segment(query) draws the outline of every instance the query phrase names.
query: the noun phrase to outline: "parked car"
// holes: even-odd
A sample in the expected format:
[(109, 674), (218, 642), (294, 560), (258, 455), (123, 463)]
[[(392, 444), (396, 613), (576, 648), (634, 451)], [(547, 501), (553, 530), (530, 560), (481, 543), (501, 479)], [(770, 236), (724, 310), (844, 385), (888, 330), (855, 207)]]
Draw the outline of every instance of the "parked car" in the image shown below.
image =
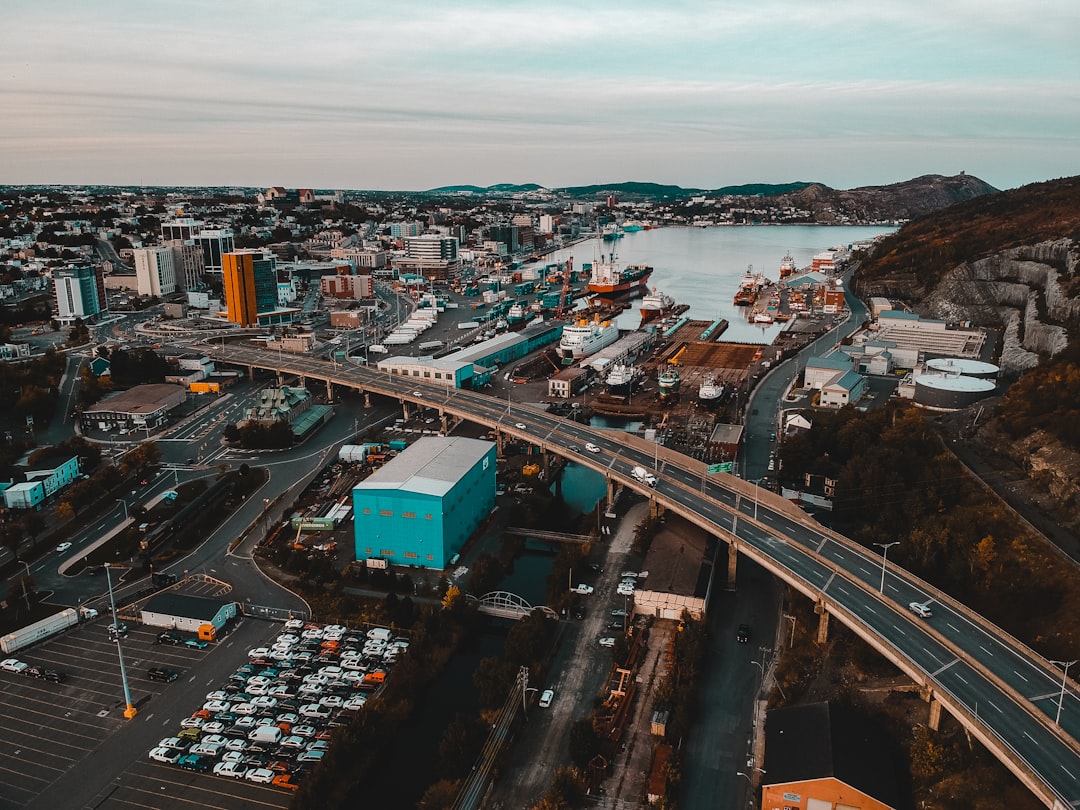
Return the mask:
[(257, 767), (247, 771), (244, 778), (249, 781), (261, 784), (270, 784), (276, 774), (272, 771), (266, 768)]
[(207, 641), (195, 638), (189, 638), (184, 641), (184, 645), (188, 647), (202, 650), (209, 646)]
[(152, 667), (147, 670), (147, 678), (154, 681), (165, 682), (170, 682), (174, 681), (179, 677), (179, 673), (172, 669), (157, 667)]
[(554, 690), (548, 689), (543, 692), (540, 698), (538, 705), (543, 708), (550, 707), (554, 697)]
[(120, 623), (113, 623), (108, 625), (107, 631), (110, 639), (115, 640), (117, 636), (126, 638), (128, 635), (128, 628), (126, 624)]
[(313, 750), (311, 751), (305, 751), (301, 753), (295, 758), (298, 763), (308, 762), (315, 763), (320, 762), (326, 752), (322, 750)]
[(183, 755), (183, 752), (172, 748), (160, 747), (155, 747), (149, 751), (149, 759), (168, 764), (176, 764), (178, 759)]
[(574, 593), (582, 595), (589, 595), (593, 593), (594, 589), (593, 587), (583, 583), (580, 583), (572, 589)]
[(272, 786), (293, 790), (297, 790), (299, 786), (292, 775), (286, 774), (278, 774), (272, 779)]
[(232, 761), (222, 761), (213, 766), (213, 772), (214, 775), (239, 779), (244, 777), (247, 770), (240, 762)]
[(160, 633), (156, 636), (155, 641), (156, 644), (163, 644), (178, 645), (184, 642), (181, 635), (175, 631), (171, 630), (167, 630)]
[(203, 756), (196, 754), (187, 754), (182, 756), (177, 760), (176, 764), (181, 768), (194, 771), (203, 772), (207, 771), (210, 766), (210, 760)]

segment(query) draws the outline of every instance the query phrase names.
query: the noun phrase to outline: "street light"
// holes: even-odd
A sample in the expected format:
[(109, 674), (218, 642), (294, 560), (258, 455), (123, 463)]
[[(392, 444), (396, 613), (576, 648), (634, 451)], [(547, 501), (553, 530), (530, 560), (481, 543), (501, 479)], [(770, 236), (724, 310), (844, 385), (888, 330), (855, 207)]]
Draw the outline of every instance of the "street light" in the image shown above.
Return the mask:
[(114, 595), (111, 583), (110, 566), (107, 562), (104, 566), (106, 572), (112, 619), (113, 634), (116, 642), (122, 683), (126, 706), (124, 714), (126, 719), (133, 719), (137, 713), (137, 709), (133, 706), (122, 653), (121, 636), (119, 629)]
[(23, 560), (17, 560), (17, 562), (23, 564), (26, 570), (26, 578), (24, 581), (24, 595), (28, 612), (31, 610), (29, 594), (29, 587), (31, 576), (30, 568), (27, 562)]
[(124, 520), (127, 520), (129, 516), (127, 507), (126, 500), (122, 499), (117, 499), (117, 502), (121, 503), (123, 507)]
[(881, 543), (874, 543), (874, 545), (883, 548), (882, 567), (881, 579), (879, 589), (879, 593), (883, 593), (885, 579), (887, 555), (889, 547), (896, 545), (901, 541), (895, 541), (883, 544)]
[(1070, 662), (1050, 660), (1050, 663), (1063, 667), (1063, 674), (1062, 683), (1055, 720), (1055, 724), (1060, 726), (1060, 719), (1067, 680), (1067, 674), (1070, 667), (1078, 662), (1077, 660), (1069, 661)]

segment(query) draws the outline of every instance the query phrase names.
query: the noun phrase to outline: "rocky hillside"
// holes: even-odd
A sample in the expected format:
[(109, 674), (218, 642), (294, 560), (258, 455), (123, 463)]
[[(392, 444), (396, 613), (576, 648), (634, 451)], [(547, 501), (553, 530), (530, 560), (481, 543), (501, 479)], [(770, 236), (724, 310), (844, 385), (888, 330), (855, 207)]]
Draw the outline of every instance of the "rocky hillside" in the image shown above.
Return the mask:
[(883, 296), (902, 301), (921, 314), (948, 320), (969, 320), (982, 325), (1001, 327), (1005, 333), (1001, 364), (1007, 372), (1033, 368), (1041, 355), (1055, 355), (1067, 345), (1070, 330), (1080, 325), (1080, 176), (1028, 186), (964, 202), (910, 223), (883, 241), (873, 257), (862, 264), (852, 285), (861, 297)]
[(815, 222), (910, 220), (948, 207), (957, 203), (997, 193), (997, 189), (970, 175), (962, 174), (954, 176), (927, 175), (896, 184), (862, 187), (849, 190), (835, 190), (817, 183), (797, 192), (781, 197), (796, 207), (813, 212)]

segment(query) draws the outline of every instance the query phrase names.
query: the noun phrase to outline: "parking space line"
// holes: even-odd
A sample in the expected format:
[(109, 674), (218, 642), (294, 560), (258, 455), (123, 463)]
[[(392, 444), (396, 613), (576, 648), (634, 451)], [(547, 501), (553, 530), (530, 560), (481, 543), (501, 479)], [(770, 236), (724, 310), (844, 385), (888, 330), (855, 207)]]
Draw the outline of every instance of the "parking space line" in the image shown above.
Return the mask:
[[(49, 757), (53, 757), (68, 763), (76, 761), (76, 757), (66, 756), (51, 750), (42, 749), (26, 743), (19, 743), (17, 747), (20, 752), (19, 758), (22, 759), (21, 754), (22, 751), (29, 751)], [(24, 735), (35, 741), (42, 739), (39, 735)], [(10, 731), (8, 736), (6, 736), (5, 742), (11, 742)], [(76, 746), (66, 746), (74, 748), (78, 751), (84, 750)]]
[[(0, 771), (4, 771), (9, 773), (18, 775), (22, 780), (27, 778), (41, 782), (48, 782), (49, 780), (43, 777), (21, 770), (14, 770), (0, 765)], [(58, 771), (61, 769), (53, 769)]]
[[(97, 739), (97, 735), (71, 732), (66, 728), (71, 721), (100, 731), (101, 726), (100, 723), (87, 723), (80, 720), (74, 720), (70, 718), (61, 718), (41, 712), (35, 712), (41, 717), (54, 718), (58, 721), (63, 721), (65, 728), (65, 733), (75, 737), (89, 741)], [(25, 713), (18, 715), (0, 715), (0, 717), (6, 718), (18, 723), (24, 724), (26, 720)], [(58, 727), (50, 726), (48, 723), (42, 722), (37, 725), (46, 728), (52, 728), (59, 731)]]

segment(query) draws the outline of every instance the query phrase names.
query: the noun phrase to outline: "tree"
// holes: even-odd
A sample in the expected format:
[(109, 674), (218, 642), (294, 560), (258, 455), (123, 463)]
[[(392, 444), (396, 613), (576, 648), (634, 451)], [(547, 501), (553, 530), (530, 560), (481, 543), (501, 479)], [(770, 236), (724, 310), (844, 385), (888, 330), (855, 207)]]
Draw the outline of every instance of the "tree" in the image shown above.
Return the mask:
[(459, 779), (468, 776), (482, 748), (490, 730), (488, 723), (478, 716), (469, 716), (458, 713), (445, 730), (439, 744), (439, 773), (445, 779)]
[(447, 589), (442, 600), (442, 609), (451, 613), (455, 612), (460, 602), (464, 602), (460, 589), (455, 585), (450, 585)]
[(587, 718), (582, 718), (575, 722), (571, 729), (568, 747), (568, 752), (572, 760), (579, 768), (584, 769), (587, 765), (597, 754), (601, 753), (601, 742), (594, 730), (591, 720)]
[(67, 523), (74, 519), (75, 515), (75, 510), (71, 503), (67, 500), (62, 500), (56, 507), (54, 511), (55, 517), (62, 523)]

